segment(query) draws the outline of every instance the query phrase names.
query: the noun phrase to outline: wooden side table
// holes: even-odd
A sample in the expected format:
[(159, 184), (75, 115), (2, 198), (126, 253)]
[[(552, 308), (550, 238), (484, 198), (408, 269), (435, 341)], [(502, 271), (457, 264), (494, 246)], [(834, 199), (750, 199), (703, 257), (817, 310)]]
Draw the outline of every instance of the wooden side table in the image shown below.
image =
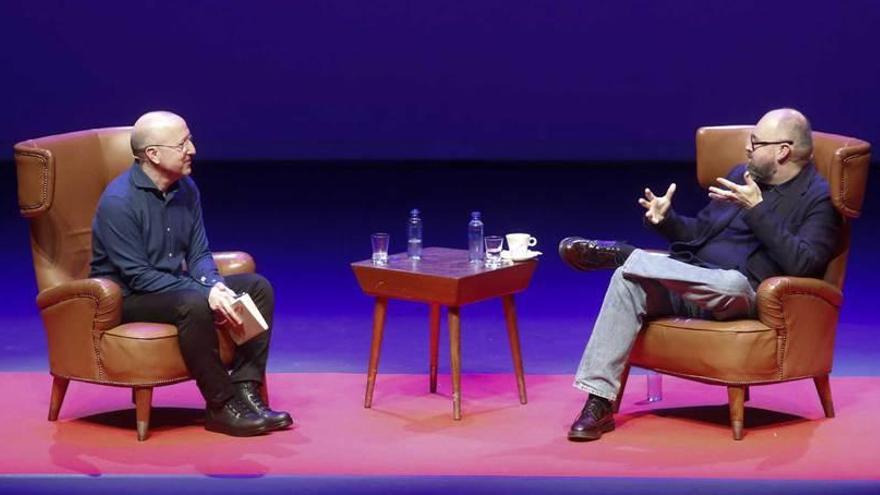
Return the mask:
[(389, 264), (382, 266), (374, 265), (369, 259), (350, 264), (362, 289), (366, 294), (376, 298), (373, 317), (373, 331), (364, 407), (371, 407), (382, 342), (388, 298), (426, 303), (430, 305), (429, 327), (430, 331), (430, 393), (436, 393), (440, 314), (441, 306), (447, 306), (450, 341), (450, 352), (453, 392), (453, 416), (456, 421), (461, 419), (460, 355), (461, 339), (460, 306), (496, 297), (502, 298), (520, 402), (525, 405), (527, 401), (517, 322), (514, 295), (526, 289), (537, 265), (536, 260), (506, 264), (496, 268), (485, 268), (482, 263), (469, 263), (467, 250), (430, 247), (424, 249), (421, 261), (413, 261), (404, 253), (389, 256)]

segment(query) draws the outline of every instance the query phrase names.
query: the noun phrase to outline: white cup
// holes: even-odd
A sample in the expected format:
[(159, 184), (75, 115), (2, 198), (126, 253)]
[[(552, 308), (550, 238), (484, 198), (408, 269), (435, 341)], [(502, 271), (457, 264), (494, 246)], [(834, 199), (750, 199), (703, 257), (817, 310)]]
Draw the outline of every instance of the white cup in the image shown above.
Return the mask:
[(526, 255), (531, 247), (535, 246), (538, 240), (526, 233), (511, 233), (506, 235), (507, 244), (512, 255), (517, 256)]

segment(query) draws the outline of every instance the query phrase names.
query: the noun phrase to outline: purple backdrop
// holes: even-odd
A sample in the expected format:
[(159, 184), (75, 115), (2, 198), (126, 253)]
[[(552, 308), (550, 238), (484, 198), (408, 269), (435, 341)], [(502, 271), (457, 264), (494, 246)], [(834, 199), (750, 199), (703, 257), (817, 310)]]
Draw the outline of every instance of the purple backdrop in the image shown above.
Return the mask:
[[(393, 250), (400, 250), (407, 210), (422, 207), (428, 245), (462, 246), (469, 210), (482, 210), (490, 233), (533, 232), (545, 253), (530, 289), (520, 299), (523, 344), (528, 372), (571, 372), (577, 362), (610, 274), (574, 274), (555, 257), (555, 245), (565, 234), (627, 239), (640, 245), (663, 246), (657, 237), (642, 229), (636, 198), (646, 184), (658, 191), (674, 179), (682, 186), (675, 200), (683, 212), (693, 212), (707, 200), (693, 180), (693, 132), (698, 125), (755, 121), (769, 107), (792, 106), (802, 109), (819, 129), (850, 134), (878, 143), (880, 100), (869, 93), (880, 87), (874, 30), (880, 23), (880, 2), (873, 0), (838, 2), (644, 0), (527, 2), (523, 0), (463, 2), (359, 1), (77, 1), (5, 0), (0, 3), (0, 234), (0, 259), (5, 260), (0, 328), (21, 336), (0, 346), (0, 369), (45, 369), (45, 341), (34, 302), (36, 291), (24, 219), (18, 218), (11, 144), (24, 138), (87, 128), (131, 123), (141, 112), (158, 107), (177, 111), (189, 120), (199, 148), (196, 177), (202, 189), (212, 248), (251, 251), (278, 291), (280, 328), (271, 359), (274, 370), (364, 370), (371, 302), (359, 292), (347, 263), (367, 257), (370, 231), (391, 231)], [(880, 202), (869, 194), (863, 218), (856, 222), (838, 344), (838, 373), (877, 374), (880, 352), (875, 342), (872, 282), (880, 264), (871, 248)], [(510, 371), (496, 300), (466, 309), (466, 370)], [(423, 371), (426, 316), (424, 307), (396, 303), (391, 309), (383, 371)]]
[(818, 128), (850, 134), (877, 142), (880, 100), (873, 95), (879, 83), (875, 29), (880, 23), (880, 1), (862, 0), (844, 2), (663, 0), (588, 2), (582, 0), (442, 2), (331, 0), (299, 1), (84, 1), (4, 0), (0, 6), (0, 64), (4, 69), (0, 99), (0, 149), (9, 158), (12, 142), (37, 135), (132, 122), (142, 111), (158, 108), (174, 109), (190, 120), (204, 158), (311, 158), (648, 159), (690, 160), (693, 132), (697, 125), (754, 121), (767, 108), (784, 105), (801, 108)]

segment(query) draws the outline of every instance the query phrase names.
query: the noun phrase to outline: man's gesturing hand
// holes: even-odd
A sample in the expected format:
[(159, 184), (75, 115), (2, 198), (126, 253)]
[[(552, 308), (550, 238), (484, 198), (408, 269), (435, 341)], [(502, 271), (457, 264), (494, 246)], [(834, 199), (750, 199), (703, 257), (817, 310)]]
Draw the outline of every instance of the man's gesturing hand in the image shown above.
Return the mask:
[(225, 286), (222, 282), (218, 282), (212, 287), (208, 297), (209, 307), (213, 310), (220, 313), (229, 320), (234, 322), (239, 326), (242, 322), (240, 317), (233, 308), (232, 304), (236, 296), (235, 292)]
[(717, 178), (718, 182), (728, 189), (724, 189), (713, 186), (709, 186), (709, 197), (714, 200), (725, 201), (737, 204), (748, 209), (753, 207), (762, 202), (763, 198), (761, 189), (747, 170), (744, 174), (745, 185), (739, 185), (724, 178)]
[(645, 197), (638, 200), (639, 204), (646, 209), (645, 216), (649, 222), (656, 225), (663, 221), (670, 207), (672, 198), (676, 189), (676, 183), (671, 183), (664, 196), (657, 197), (649, 188), (645, 188)]

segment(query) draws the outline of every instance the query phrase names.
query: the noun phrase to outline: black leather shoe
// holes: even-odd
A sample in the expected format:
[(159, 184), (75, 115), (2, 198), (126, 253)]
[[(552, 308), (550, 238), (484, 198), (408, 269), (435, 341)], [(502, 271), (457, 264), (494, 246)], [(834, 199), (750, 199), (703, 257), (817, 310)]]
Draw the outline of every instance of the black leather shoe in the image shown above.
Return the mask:
[(234, 436), (252, 436), (264, 433), (271, 429), (269, 422), (263, 417), (253, 411), (237, 397), (233, 397), (221, 406), (207, 407), (205, 428), (210, 431), (222, 433)]
[(568, 434), (568, 439), (572, 441), (586, 441), (601, 439), (602, 434), (614, 430), (615, 424), (613, 416), (611, 403), (606, 399), (594, 395), (590, 395), (579, 416), (572, 425)]
[(238, 396), (251, 410), (265, 419), (269, 425), (270, 430), (275, 430), (287, 428), (293, 424), (293, 420), (289, 413), (282, 411), (275, 411), (269, 408), (262, 399), (257, 382), (248, 382), (237, 383)]
[(589, 240), (579, 237), (567, 237), (560, 242), (558, 252), (563, 261), (571, 267), (578, 270), (585, 271), (609, 268), (615, 268), (623, 264), (636, 248), (623, 242), (615, 241)]

